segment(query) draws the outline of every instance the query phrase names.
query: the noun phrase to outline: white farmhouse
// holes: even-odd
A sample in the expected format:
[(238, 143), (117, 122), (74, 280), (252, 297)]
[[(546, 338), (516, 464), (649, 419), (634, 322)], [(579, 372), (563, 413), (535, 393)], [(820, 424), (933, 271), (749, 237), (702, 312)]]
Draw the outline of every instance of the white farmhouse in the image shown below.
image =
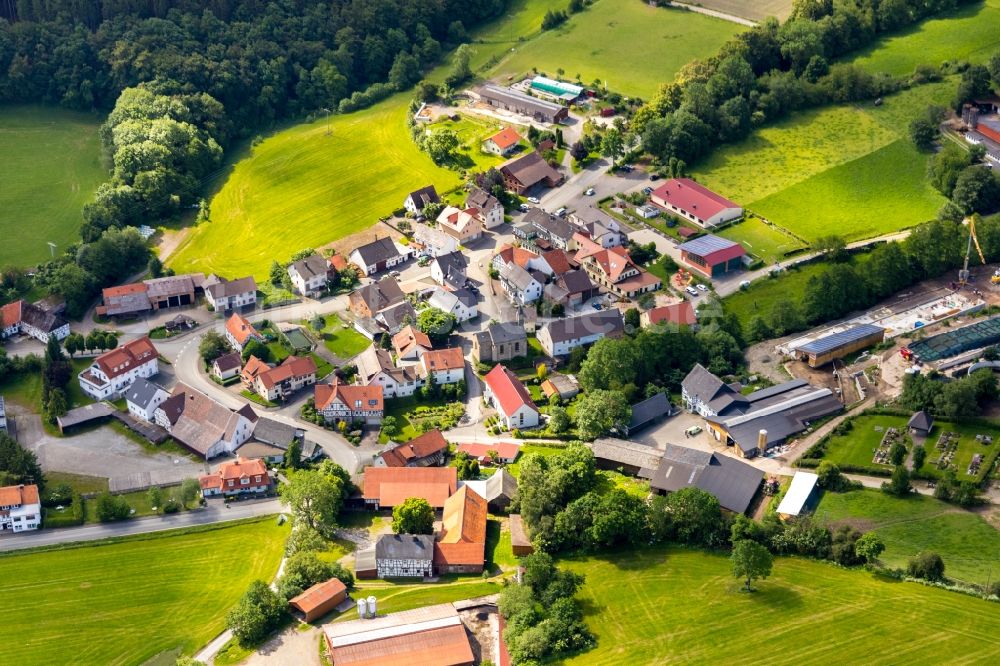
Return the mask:
[(624, 323), (620, 312), (615, 308), (552, 321), (542, 327), (537, 336), (544, 351), (551, 357), (566, 356), (576, 347), (591, 344), (605, 337), (620, 337), (624, 331)]
[(92, 365), (78, 375), (81, 389), (96, 400), (114, 399), (124, 394), (136, 379), (152, 377), (158, 373), (158, 352), (148, 337), (143, 337), (96, 357)]
[(133, 382), (126, 394), (126, 402), (129, 412), (138, 418), (148, 422), (153, 422), (155, 418), (155, 411), (170, 395), (163, 387), (144, 378), (139, 378)]
[(504, 366), (498, 363), (484, 378), (484, 398), (497, 409), (498, 415), (508, 429), (536, 427), (539, 423), (540, 412), (532, 400), (527, 389), (519, 379), (509, 370)]
[(0, 532), (10, 531), (19, 532), (39, 529), (41, 524), (42, 516), (38, 485), (21, 485), (0, 488)]

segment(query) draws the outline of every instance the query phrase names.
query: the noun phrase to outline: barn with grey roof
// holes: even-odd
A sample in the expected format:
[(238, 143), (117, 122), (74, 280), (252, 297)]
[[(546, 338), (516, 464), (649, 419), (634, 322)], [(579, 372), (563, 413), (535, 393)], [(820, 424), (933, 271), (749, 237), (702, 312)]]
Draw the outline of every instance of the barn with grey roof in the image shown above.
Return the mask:
[(764, 475), (762, 471), (731, 456), (670, 444), (663, 453), (661, 461), (650, 481), (650, 488), (661, 495), (691, 487), (696, 487), (715, 496), (724, 510), (736, 513), (746, 512), (758, 490)]

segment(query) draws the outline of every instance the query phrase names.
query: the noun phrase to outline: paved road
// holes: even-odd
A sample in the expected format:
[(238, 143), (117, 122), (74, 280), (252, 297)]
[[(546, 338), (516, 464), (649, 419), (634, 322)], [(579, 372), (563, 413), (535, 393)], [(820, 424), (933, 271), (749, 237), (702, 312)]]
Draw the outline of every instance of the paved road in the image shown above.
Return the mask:
[(43, 546), (99, 540), (114, 537), (156, 532), (191, 526), (211, 524), (280, 513), (283, 509), (281, 502), (276, 499), (232, 503), (228, 509), (219, 501), (212, 501), (207, 508), (179, 513), (169, 516), (141, 518), (125, 522), (82, 526), (38, 531), (0, 537), (0, 551), (13, 551)]

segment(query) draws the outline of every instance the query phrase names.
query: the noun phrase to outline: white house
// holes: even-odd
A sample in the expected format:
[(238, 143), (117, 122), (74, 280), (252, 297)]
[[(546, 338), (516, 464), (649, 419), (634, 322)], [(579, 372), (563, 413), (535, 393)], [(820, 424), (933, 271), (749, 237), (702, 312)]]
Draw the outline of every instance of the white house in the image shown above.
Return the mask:
[(271, 482), (266, 464), (263, 460), (238, 457), (236, 461), (227, 462), (220, 465), (216, 472), (198, 477), (203, 497), (207, 498), (213, 496), (261, 495), (266, 493), (270, 488)]
[(287, 398), (299, 390), (316, 383), (317, 365), (311, 356), (289, 356), (278, 365), (272, 367), (252, 355), (241, 373), (246, 386), (265, 400), (273, 401)]
[(211, 374), (218, 379), (222, 381), (235, 377), (239, 374), (242, 366), (242, 359), (239, 352), (232, 352), (223, 355), (215, 359), (212, 364)]
[(496, 197), (479, 188), (472, 188), (467, 197), (464, 204), (467, 209), (474, 209), (478, 211), (476, 215), (486, 230), (493, 229), (504, 223), (504, 210), (503, 206)]
[(251, 275), (240, 279), (230, 281), (222, 278), (209, 279), (205, 289), (206, 301), (218, 312), (224, 312), (231, 309), (251, 306), (256, 303), (256, 281)]
[(419, 359), (420, 374), (425, 378), (433, 377), (434, 384), (440, 385), (456, 383), (464, 379), (465, 365), (465, 360), (461, 349), (456, 347), (437, 350), (426, 351)]
[(467, 243), (480, 238), (483, 228), (483, 224), (478, 218), (478, 210), (473, 208), (463, 210), (452, 206), (447, 206), (438, 216), (437, 221), (442, 231), (452, 236), (460, 243)]
[(429, 185), (410, 193), (405, 199), (403, 203), (404, 209), (415, 216), (420, 216), (425, 206), (430, 203), (439, 203), (440, 199), (433, 185)]
[(414, 241), (423, 246), (423, 253), (432, 257), (436, 257), (456, 251), (458, 244), (457, 239), (439, 229), (432, 228), (422, 224), (417, 224), (414, 229)]
[(428, 300), (430, 306), (451, 314), (455, 316), (458, 323), (470, 320), (478, 316), (478, 304), (476, 296), (470, 291), (466, 289), (462, 289), (450, 292), (440, 288), (436, 288)]
[(247, 319), (237, 313), (233, 313), (226, 322), (226, 338), (229, 343), (236, 351), (241, 353), (245, 345), (252, 339), (262, 343), (264, 342), (264, 338), (253, 326)]
[(412, 395), (422, 383), (413, 366), (396, 367), (389, 352), (372, 345), (358, 356), (355, 361), (358, 369), (357, 378), (358, 384), (362, 386), (377, 386), (381, 387), (384, 398), (406, 397)]
[(650, 199), (652, 203), (667, 211), (693, 222), (704, 228), (712, 228), (743, 217), (743, 210), (738, 204), (719, 195), (691, 179), (680, 178), (668, 180), (651, 192)]
[(174, 388), (172, 395), (154, 411), (154, 422), (167, 430), (174, 439), (207, 459), (233, 452), (251, 437), (258, 416), (249, 405), (245, 405), (237, 411), (233, 411), (204, 394), (182, 383), (178, 383)]
[(573, 349), (579, 346), (591, 344), (605, 337), (620, 337), (624, 331), (624, 325), (621, 313), (615, 308), (551, 321), (541, 328), (537, 335), (538, 341), (547, 354), (552, 357), (568, 355)]
[(295, 290), (300, 294), (306, 296), (317, 295), (325, 289), (327, 284), (329, 262), (316, 253), (305, 258), (290, 264), (287, 270)]
[(124, 394), (136, 379), (152, 377), (158, 373), (158, 353), (148, 337), (143, 337), (96, 357), (92, 365), (78, 375), (81, 390), (97, 400), (113, 399)]
[(508, 429), (521, 428), (529, 428), (537, 426), (540, 420), (540, 413), (537, 407), (533, 402), (527, 389), (513, 373), (501, 364), (497, 364), (484, 378), (484, 398), (497, 409), (498, 415)]
[(397, 266), (403, 263), (412, 256), (413, 250), (398, 244), (388, 237), (383, 237), (356, 248), (349, 254), (349, 261), (358, 267), (364, 275), (370, 276)]
[(42, 515), (38, 485), (23, 485), (0, 487), (0, 532), (20, 532), (38, 529), (41, 525)]
[(536, 301), (541, 297), (543, 289), (542, 281), (515, 263), (510, 263), (501, 268), (499, 274), (501, 285), (511, 301), (518, 305), (524, 305)]
[(170, 395), (163, 387), (144, 378), (140, 378), (135, 380), (126, 393), (126, 402), (129, 412), (138, 418), (148, 422), (153, 422), (155, 418), (155, 411)]
[(464, 286), (467, 280), (465, 256), (458, 251), (437, 256), (431, 263), (431, 276), (439, 285), (452, 287), (456, 289)]
[(69, 324), (60, 317), (36, 304), (28, 303), (22, 299), (0, 307), (0, 340), (19, 333), (31, 336), (46, 345), (50, 337), (61, 340), (67, 337), (70, 332)]

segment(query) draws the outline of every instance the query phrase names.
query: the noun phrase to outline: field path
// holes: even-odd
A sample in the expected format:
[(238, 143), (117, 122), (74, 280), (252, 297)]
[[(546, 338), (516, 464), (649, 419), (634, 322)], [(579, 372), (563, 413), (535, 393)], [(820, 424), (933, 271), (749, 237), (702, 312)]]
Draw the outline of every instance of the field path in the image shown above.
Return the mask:
[(724, 20), (748, 27), (755, 27), (757, 23), (748, 19), (730, 14), (700, 6), (671, 1), (669, 5), (673, 7), (684, 9), (697, 13)]

